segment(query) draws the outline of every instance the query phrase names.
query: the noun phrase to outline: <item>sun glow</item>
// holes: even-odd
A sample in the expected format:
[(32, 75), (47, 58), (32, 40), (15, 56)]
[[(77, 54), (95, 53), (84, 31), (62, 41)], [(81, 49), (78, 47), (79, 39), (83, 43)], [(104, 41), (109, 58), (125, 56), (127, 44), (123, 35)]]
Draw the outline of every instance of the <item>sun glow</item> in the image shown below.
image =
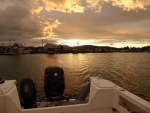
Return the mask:
[(87, 45), (92, 44), (94, 40), (78, 40), (72, 39), (74, 40), (66, 40), (58, 41), (57, 44), (62, 44), (67, 45), (72, 47), (75, 46)]
[(98, 41), (96, 40), (78, 40), (72, 39), (74, 40), (67, 40), (57, 41), (57, 44), (63, 45), (67, 45), (71, 47), (76, 46), (88, 45), (101, 46), (107, 46), (119, 48), (122, 47), (128, 47), (126, 46), (131, 47), (142, 47), (147, 46), (147, 44), (135, 43), (128, 43), (130, 42), (126, 43), (111, 43), (113, 44), (107, 43), (99, 43), (101, 44), (95, 43)]

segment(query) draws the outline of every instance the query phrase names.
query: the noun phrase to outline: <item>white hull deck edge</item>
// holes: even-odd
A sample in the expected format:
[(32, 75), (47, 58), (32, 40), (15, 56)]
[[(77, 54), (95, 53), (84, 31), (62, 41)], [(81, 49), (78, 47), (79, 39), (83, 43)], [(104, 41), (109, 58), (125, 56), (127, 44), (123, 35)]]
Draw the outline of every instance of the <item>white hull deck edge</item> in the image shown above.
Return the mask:
[(150, 103), (131, 93), (125, 90), (113, 83), (107, 80), (96, 77), (91, 77), (91, 84), (90, 88), (89, 99), (87, 103), (78, 104), (68, 105), (59, 106), (43, 107), (38, 108), (24, 109), (21, 107), (18, 93), (15, 80), (6, 80), (4, 83), (0, 84), (0, 113), (150, 113)]

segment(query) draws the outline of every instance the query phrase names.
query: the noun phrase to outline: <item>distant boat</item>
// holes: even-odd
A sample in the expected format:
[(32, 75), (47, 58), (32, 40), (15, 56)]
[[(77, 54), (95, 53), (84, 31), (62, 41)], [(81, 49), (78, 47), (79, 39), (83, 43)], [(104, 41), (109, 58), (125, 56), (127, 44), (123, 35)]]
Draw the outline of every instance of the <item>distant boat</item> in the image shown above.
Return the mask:
[(0, 113), (150, 113), (150, 103), (131, 93), (120, 87), (108, 80), (103, 79), (100, 77), (90, 77), (89, 81), (87, 83), (83, 88), (76, 99), (70, 99), (67, 97), (63, 95), (64, 87), (64, 73), (62, 68), (58, 67), (48, 67), (45, 69), (44, 84), (45, 95), (44, 97), (40, 102), (36, 102), (36, 89), (34, 83), (30, 78), (26, 78), (21, 81), (20, 86), (21, 98), (24, 103), (22, 105), (20, 102), (19, 96), (16, 85), (16, 80), (0, 80)]

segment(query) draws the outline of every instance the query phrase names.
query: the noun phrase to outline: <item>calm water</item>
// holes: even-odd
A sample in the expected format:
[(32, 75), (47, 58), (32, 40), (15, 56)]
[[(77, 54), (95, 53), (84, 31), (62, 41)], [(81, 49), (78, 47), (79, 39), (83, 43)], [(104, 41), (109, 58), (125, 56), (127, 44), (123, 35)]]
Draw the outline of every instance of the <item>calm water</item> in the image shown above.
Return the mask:
[(90, 53), (86, 54), (57, 54), (53, 55), (41, 54), (26, 55), (16, 56), (0, 56), (0, 78), (11, 79), (16, 79), (18, 82), (17, 86), (19, 86), (20, 80), (25, 77), (31, 77), (36, 83), (39, 98), (43, 97), (44, 95), (43, 85), (44, 79), (44, 73), (45, 67), (50, 66), (59, 66), (63, 67), (65, 74), (65, 79), (66, 83), (65, 94), (70, 96), (71, 97), (75, 97), (81, 89), (86, 80), (87, 77), (101, 75), (103, 78), (108, 79), (114, 82), (118, 85), (139, 96), (150, 102), (150, 53), (99, 53), (91, 54), (93, 53)]

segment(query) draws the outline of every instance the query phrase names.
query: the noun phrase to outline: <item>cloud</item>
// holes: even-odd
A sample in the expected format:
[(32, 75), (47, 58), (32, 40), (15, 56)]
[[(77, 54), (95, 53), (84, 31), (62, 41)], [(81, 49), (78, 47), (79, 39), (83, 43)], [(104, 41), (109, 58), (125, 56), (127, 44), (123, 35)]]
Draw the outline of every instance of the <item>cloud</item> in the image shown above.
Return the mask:
[(123, 10), (127, 10), (128, 11), (133, 10), (138, 11), (139, 9), (146, 10), (146, 7), (150, 5), (150, 1), (148, 0), (86, 0), (87, 5), (88, 3), (88, 8), (94, 9), (96, 13), (97, 12), (101, 12), (102, 11), (102, 7), (104, 3), (110, 3), (114, 6), (116, 6), (122, 8)]
[[(150, 43), (149, 40), (150, 34), (149, 36), (150, 22), (150, 0), (0, 0), (0, 41), (17, 40), (21, 42), (34, 40), (32, 41), (36, 43), (42, 38), (47, 41), (51, 39), (55, 42), (59, 41), (79, 39), (82, 40), (92, 40), (92, 43), (117, 43), (120, 41), (125, 42), (132, 41), (132, 42), (137, 40), (142, 42), (142, 39), (146, 43)], [(148, 40), (147, 42), (144, 40)]]
[(83, 8), (85, 7), (81, 5), (81, 0), (42, 0), (43, 4), (44, 4), (45, 10), (50, 11), (54, 11), (52, 10), (57, 11), (58, 11), (66, 13), (74, 13), (72, 12), (77, 13), (83, 13), (85, 8)]
[[(150, 1), (148, 0), (112, 0), (112, 4), (115, 6), (117, 6), (123, 8), (125, 10), (130, 11), (128, 10), (133, 10), (144, 9), (144, 11), (149, 4), (150, 6)], [(110, 0), (105, 0), (108, 1), (110, 2)]]
[[(14, 0), (12, 0), (12, 4), (10, 1), (4, 2), (0, 2), (4, 5), (6, 6), (1, 9), (0, 10), (0, 41), (6, 41), (13, 40), (17, 41), (22, 40), (47, 37), (48, 39), (52, 34), (53, 36), (53, 29), (58, 27), (59, 24), (62, 24), (56, 19), (46, 18), (39, 15), (42, 10), (42, 7), (37, 5), (37, 0), (24, 0), (20, 2), (18, 2)], [(34, 3), (32, 2), (35, 2), (35, 6), (33, 5)], [(25, 3), (25, 5), (22, 4)]]
[(149, 35), (150, 23), (150, 18), (149, 11), (150, 13), (150, 8), (147, 8), (147, 10), (139, 10), (138, 12), (134, 11), (125, 11), (121, 8), (117, 7), (115, 7), (110, 3), (104, 3), (102, 9), (103, 10), (99, 13), (92, 13), (94, 12), (88, 10), (83, 14), (65, 14), (65, 16), (64, 16), (60, 13), (55, 13), (51, 13), (53, 16), (58, 18), (62, 23), (62, 24), (59, 28), (55, 30), (55, 32), (61, 39), (58, 40), (74, 40), (72, 39), (81, 40), (96, 40), (91, 43), (95, 44), (100, 44), (104, 43), (108, 44), (113, 43), (129, 43), (130, 40), (133, 43), (143, 43), (150, 44), (150, 39), (149, 41), (150, 33)]
[(33, 14), (37, 14), (41, 12), (43, 9), (43, 7), (41, 6), (37, 6), (33, 8), (32, 7), (31, 11)]
[(140, 9), (146, 10), (146, 7), (150, 5), (150, 1), (148, 0), (85, 0), (84, 2), (81, 0), (42, 0), (43, 4), (44, 4), (45, 10), (50, 11), (58, 11), (66, 13), (84, 13), (85, 10), (89, 9), (93, 10), (97, 13), (101, 12), (102, 10), (103, 4), (106, 3), (110, 3), (114, 6), (116, 6), (122, 8), (124, 10), (131, 11), (129, 10), (134, 10), (138, 11)]
[(94, 11), (98, 13), (101, 12), (102, 8), (102, 5), (104, 1), (102, 0), (96, 0), (90, 1), (92, 0), (86, 0), (87, 5), (88, 4), (87, 8), (95, 9), (97, 11)]

